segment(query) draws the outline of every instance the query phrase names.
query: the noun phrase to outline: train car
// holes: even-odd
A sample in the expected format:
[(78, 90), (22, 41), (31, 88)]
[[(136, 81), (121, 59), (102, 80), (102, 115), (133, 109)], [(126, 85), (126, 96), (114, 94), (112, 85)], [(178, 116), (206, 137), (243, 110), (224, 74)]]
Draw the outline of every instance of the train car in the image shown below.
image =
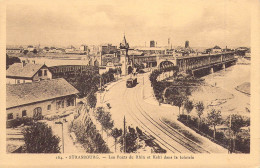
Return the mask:
[(136, 86), (137, 82), (137, 78), (129, 78), (128, 80), (127, 78), (126, 85), (129, 89), (130, 88)]

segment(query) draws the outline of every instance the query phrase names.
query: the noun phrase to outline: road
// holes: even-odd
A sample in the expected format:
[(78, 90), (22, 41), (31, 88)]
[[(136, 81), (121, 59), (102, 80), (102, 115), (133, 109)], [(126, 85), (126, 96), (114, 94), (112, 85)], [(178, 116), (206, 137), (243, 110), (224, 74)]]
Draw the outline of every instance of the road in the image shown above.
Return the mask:
[[(173, 114), (173, 109), (175, 109), (177, 115), (178, 113), (178, 109), (173, 107), (159, 106), (159, 104), (148, 103), (145, 99), (151, 95), (147, 95), (147, 87), (150, 87), (149, 74), (138, 76), (138, 83), (135, 87), (131, 88), (126, 88), (125, 83), (125, 79), (119, 82), (109, 89), (109, 90), (104, 96), (104, 102), (111, 104), (113, 110), (111, 110), (113, 119), (115, 120), (115, 126), (121, 128), (123, 124), (122, 121), (123, 116), (126, 116), (127, 126), (137, 127), (137, 126), (147, 133), (151, 135), (156, 138), (156, 140), (163, 148), (167, 150), (167, 153), (210, 153), (216, 151), (207, 149), (204, 147), (210, 145), (208, 141), (206, 145), (202, 146), (198, 144), (187, 138), (176, 130), (166, 124), (162, 122), (161, 117), (165, 114)], [(222, 153), (226, 151), (220, 147), (217, 147), (216, 153)]]

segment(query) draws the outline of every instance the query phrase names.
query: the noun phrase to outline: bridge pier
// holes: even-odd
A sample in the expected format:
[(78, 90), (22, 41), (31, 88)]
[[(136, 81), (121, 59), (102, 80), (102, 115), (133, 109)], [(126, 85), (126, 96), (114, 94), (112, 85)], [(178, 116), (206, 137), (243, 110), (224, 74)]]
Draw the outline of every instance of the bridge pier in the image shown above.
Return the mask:
[(225, 63), (223, 64), (222, 65), (222, 69), (224, 69), (225, 71), (226, 67)]
[(212, 66), (210, 69), (210, 74), (213, 74), (214, 72), (214, 68)]

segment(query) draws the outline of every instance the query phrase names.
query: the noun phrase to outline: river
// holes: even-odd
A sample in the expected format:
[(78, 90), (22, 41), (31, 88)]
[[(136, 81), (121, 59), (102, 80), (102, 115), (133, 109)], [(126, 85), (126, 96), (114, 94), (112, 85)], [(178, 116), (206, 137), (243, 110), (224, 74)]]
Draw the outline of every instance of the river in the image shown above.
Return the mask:
[(209, 86), (205, 86), (202, 90), (199, 91), (194, 94), (194, 98), (204, 102), (212, 107), (216, 108), (221, 110), (223, 116), (226, 116), (230, 114), (238, 114), (249, 117), (250, 113), (250, 96), (235, 89), (238, 86), (246, 82), (250, 82), (250, 65), (245, 65), (237, 64), (223, 70), (215, 72), (206, 76), (202, 77)]

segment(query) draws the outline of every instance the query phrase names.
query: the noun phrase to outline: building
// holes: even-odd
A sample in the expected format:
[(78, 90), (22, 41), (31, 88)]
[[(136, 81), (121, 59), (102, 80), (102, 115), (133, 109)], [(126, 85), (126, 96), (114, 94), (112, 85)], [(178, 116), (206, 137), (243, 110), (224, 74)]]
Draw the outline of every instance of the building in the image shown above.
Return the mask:
[(71, 85), (63, 78), (59, 78), (57, 79), (45, 80), (37, 82), (8, 85), (6, 87), (6, 106), (7, 120), (10, 120), (22, 117), (27, 117), (38, 118), (42, 116), (46, 116), (55, 114), (56, 115), (63, 114), (75, 110), (76, 100), (76, 94), (78, 94), (78, 90)]
[(32, 82), (49, 79), (52, 79), (52, 74), (47, 66), (43, 64), (25, 63), (25, 61), (21, 62), (23, 63), (15, 63), (13, 64), (7, 69), (6, 74), (6, 80), (7, 84), (15, 84)]
[(112, 44), (108, 44), (106, 45), (102, 45), (101, 48), (101, 55), (108, 54), (116, 54), (117, 52), (117, 46), (113, 46)]
[(121, 67), (122, 75), (127, 75), (131, 72), (128, 71), (128, 67), (130, 63), (129, 60), (128, 52), (129, 48), (129, 45), (127, 41), (126, 42), (125, 34), (122, 41), (120, 44), (120, 64), (122, 65)]
[(152, 40), (150, 42), (150, 47), (155, 47), (155, 42), (156, 41)]
[(6, 48), (6, 53), (9, 54), (17, 54), (22, 52), (22, 49), (18, 48)]
[(189, 41), (185, 41), (185, 48), (189, 48)]
[(79, 49), (81, 51), (86, 51), (84, 52), (88, 51), (88, 46), (86, 45), (81, 45)]
[(75, 47), (71, 45), (71, 46), (65, 49), (65, 52), (68, 53), (74, 53), (76, 49)]
[(27, 48), (28, 51), (31, 52), (36, 48), (31, 45), (30, 44)]
[(142, 48), (136, 48), (136, 51), (142, 52), (144, 56), (145, 55), (162, 55), (166, 54), (166, 50), (165, 48), (153, 47), (144, 47)]
[(212, 53), (221, 53), (222, 51), (222, 49), (218, 46), (216, 46), (212, 48)]

